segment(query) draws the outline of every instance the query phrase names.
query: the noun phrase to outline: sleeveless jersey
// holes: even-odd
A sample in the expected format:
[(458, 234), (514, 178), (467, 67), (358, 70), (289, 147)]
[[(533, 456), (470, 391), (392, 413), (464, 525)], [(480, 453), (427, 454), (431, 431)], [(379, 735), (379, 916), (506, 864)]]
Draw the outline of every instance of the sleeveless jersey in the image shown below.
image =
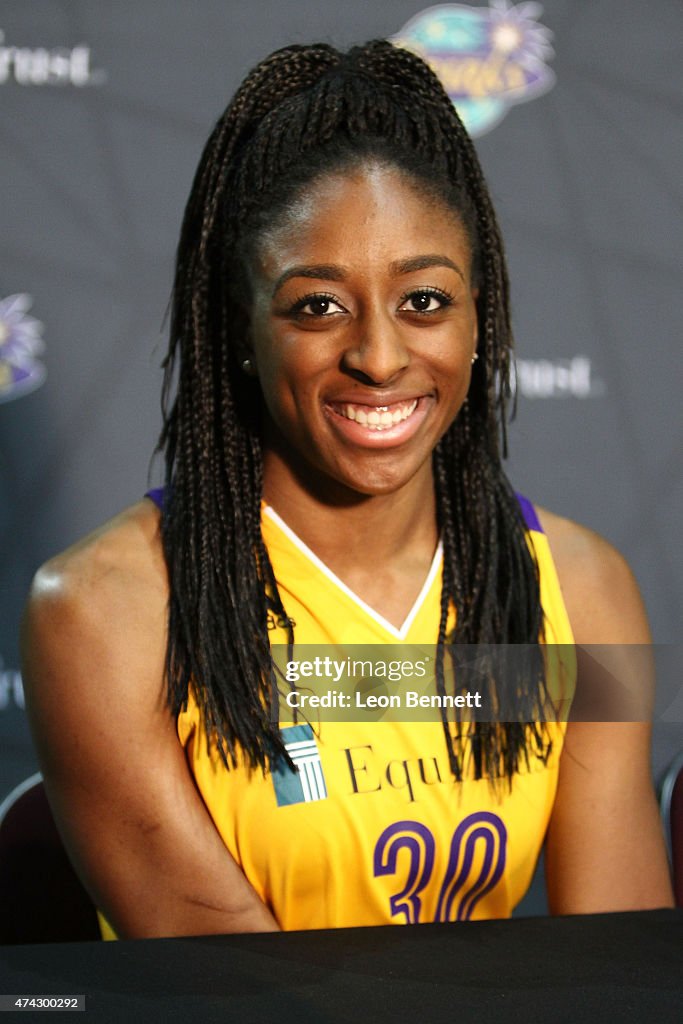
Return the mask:
[[(450, 770), (443, 727), (436, 713), (434, 721), (314, 721), (281, 727), (281, 733), (296, 770), (280, 763), (272, 772), (250, 771), (241, 760), (228, 771), (208, 743), (193, 695), (178, 719), (178, 733), (199, 791), (227, 848), (284, 930), (507, 917), (529, 887), (554, 802), (564, 727), (560, 722), (548, 725), (553, 749), (545, 763), (533, 756), (509, 787), (467, 777), (456, 783)], [(262, 531), (285, 609), (294, 622), (296, 644), (436, 644), (440, 612), (442, 554), (439, 546), (421, 592), (400, 630), (386, 621), (339, 580), (270, 507), (263, 507)], [(573, 641), (548, 543), (531, 504), (520, 498), (527, 526), (527, 538), (538, 560), (546, 640), (571, 653)], [(271, 630), (272, 643), (287, 643), (281, 626)]]

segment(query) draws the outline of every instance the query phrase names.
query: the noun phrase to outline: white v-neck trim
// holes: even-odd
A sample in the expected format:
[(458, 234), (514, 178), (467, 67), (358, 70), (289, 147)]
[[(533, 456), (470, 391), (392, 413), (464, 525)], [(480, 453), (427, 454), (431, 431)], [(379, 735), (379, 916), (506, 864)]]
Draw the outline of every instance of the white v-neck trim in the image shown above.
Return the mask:
[(396, 627), (370, 606), (344, 583), (301, 539), (282, 519), (270, 505), (263, 505), (263, 512), (268, 516), (304, 555), (314, 565), (337, 587), (352, 600), (371, 618), (384, 629), (398, 640), (404, 641), (428, 593), (441, 566), (443, 548), (441, 540), (438, 542), (430, 568), (424, 583), (413, 605), (400, 629)]

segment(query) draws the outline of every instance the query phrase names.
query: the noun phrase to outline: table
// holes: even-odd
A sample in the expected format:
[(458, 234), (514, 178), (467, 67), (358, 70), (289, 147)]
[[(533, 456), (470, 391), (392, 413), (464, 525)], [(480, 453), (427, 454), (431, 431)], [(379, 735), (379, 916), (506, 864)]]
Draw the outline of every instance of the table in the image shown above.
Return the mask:
[[(265, 1024), (295, 1021), (299, 1024), (411, 1022), (422, 1024), (569, 1022), (682, 1024), (683, 1018), (683, 911), (666, 910), (635, 913), (307, 932), (0, 947), (0, 994), (86, 994), (86, 1013), (68, 1013), (71, 1020), (101, 1024), (181, 1022)], [(55, 1019), (44, 1012), (10, 1014), (6, 1020)]]

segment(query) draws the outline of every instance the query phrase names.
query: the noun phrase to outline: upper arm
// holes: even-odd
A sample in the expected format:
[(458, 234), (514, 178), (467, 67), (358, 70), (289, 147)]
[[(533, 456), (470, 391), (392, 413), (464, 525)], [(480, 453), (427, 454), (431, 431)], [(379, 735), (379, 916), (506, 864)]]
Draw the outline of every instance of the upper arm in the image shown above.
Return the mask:
[[(195, 788), (165, 698), (164, 678), (167, 598), (165, 574), (154, 513), (141, 505), (97, 536), (48, 564), (38, 573), (26, 611), (22, 641), (28, 710), (50, 801), (66, 845), (94, 900), (122, 935), (133, 936), (240, 930), (239, 915), (253, 911), (255, 895), (225, 848)], [(263, 929), (273, 922), (263, 907)]]
[(650, 712), (654, 686), (649, 627), (638, 587), (626, 561), (607, 541), (588, 530), (543, 512), (541, 518), (550, 542), (577, 647), (577, 712), (568, 724), (560, 765), (558, 788), (546, 845), (548, 891), (551, 910), (557, 913), (595, 912), (672, 905), (671, 887), (659, 816), (650, 776)]

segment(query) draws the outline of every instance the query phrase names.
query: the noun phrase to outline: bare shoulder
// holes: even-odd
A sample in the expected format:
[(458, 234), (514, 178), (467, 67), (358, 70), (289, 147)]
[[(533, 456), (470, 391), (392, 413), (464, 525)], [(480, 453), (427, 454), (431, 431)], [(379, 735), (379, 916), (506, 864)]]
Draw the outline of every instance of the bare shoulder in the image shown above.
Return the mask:
[(577, 644), (647, 644), (650, 638), (645, 611), (637, 583), (628, 563), (621, 553), (603, 537), (582, 525), (538, 507), (539, 518), (546, 534), (558, 575), (562, 592)]
[(123, 585), (136, 584), (146, 588), (164, 586), (164, 566), (160, 540), (158, 513), (150, 501), (142, 501), (125, 510), (104, 525), (46, 563), (37, 572), (32, 585), (30, 601), (52, 603), (87, 596), (96, 600)]
[[(131, 658), (137, 656), (144, 664), (146, 651), (157, 659), (164, 647), (167, 594), (166, 574), (159, 531), (159, 515), (151, 502), (145, 500), (131, 507), (41, 567), (34, 578), (25, 613), (22, 634), (25, 675), (29, 693), (44, 686), (57, 690), (68, 681), (79, 664), (99, 662), (103, 670), (117, 648)], [(87, 687), (87, 676), (81, 684)]]
[(120, 596), (125, 596), (127, 602), (136, 600), (135, 594), (142, 592), (147, 601), (155, 593), (161, 601), (165, 599), (166, 582), (157, 511), (149, 501), (142, 501), (125, 510), (107, 523), (43, 565), (35, 575), (29, 598), (29, 609), (42, 613), (80, 609), (84, 616), (97, 615), (100, 610), (110, 611)]

